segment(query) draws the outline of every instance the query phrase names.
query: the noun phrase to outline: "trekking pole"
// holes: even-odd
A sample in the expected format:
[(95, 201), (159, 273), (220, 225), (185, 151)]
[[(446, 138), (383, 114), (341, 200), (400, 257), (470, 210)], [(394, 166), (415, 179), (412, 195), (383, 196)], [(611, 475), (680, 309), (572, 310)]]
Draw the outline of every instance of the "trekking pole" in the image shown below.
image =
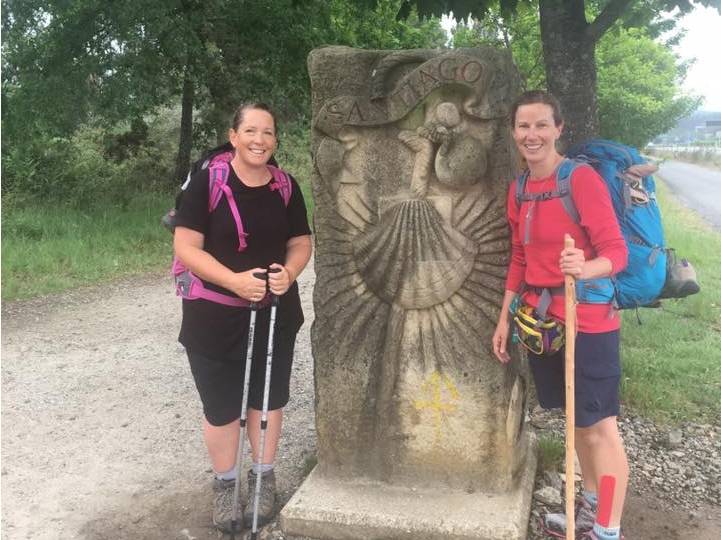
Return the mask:
[[(262, 465), (264, 457), (265, 444), (266, 440), (267, 420), (273, 354), (274, 334), (277, 308), (279, 303), (279, 296), (275, 295), (271, 293), (271, 305), (270, 322), (268, 338), (263, 400), (260, 427), (260, 447), (258, 455), (258, 464), (259, 466), (256, 479), (251, 534), (251, 540), (257, 540), (257, 532), (258, 510), (261, 489), (262, 477)], [(280, 269), (268, 269), (269, 273), (280, 271)]]
[[(565, 445), (565, 473), (566, 483), (565, 488), (566, 540), (573, 540), (575, 536), (575, 476), (574, 472), (575, 458), (575, 351), (576, 325), (576, 302), (575, 279), (572, 275), (565, 275), (564, 289), (566, 322), (565, 329), (565, 408), (566, 422)], [(575, 247), (575, 243), (572, 237), (566, 233), (563, 244), (566, 249)]]
[[(254, 343), (256, 318), (258, 306), (256, 302), (250, 302), (250, 319), (248, 333), (244, 376), (242, 401), (240, 421), (240, 429), (237, 454), (236, 459), (236, 477), (234, 488), (231, 527), (231, 540), (235, 540), (239, 505), (240, 489), (240, 481), (242, 472), (244, 457), (244, 449), (247, 418), (247, 407)], [(253, 276), (259, 279), (265, 279), (265, 274), (259, 273), (254, 273)]]

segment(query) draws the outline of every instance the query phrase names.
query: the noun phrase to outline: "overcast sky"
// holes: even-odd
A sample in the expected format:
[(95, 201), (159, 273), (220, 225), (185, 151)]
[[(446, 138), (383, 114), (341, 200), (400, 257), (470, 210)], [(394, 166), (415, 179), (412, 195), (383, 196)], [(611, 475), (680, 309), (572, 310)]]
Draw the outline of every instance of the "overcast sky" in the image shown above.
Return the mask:
[(685, 89), (696, 94), (705, 96), (705, 102), (700, 109), (710, 111), (721, 111), (721, 15), (716, 9), (697, 6), (692, 12), (681, 19), (680, 25), (688, 31), (676, 50), (683, 59), (696, 58), (696, 63), (689, 71), (684, 85)]

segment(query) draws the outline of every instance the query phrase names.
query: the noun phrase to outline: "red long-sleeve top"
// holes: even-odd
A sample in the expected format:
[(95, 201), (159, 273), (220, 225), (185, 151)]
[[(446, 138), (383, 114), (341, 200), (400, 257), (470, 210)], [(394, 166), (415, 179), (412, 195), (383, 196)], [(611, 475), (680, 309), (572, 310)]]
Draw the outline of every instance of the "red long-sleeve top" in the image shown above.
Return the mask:
[[(522, 201), (519, 209), (515, 197), (517, 182), (513, 181), (510, 185), (507, 204), (507, 212), (512, 235), (512, 250), (506, 285), (507, 290), (518, 292), (523, 281), (531, 287), (558, 287), (564, 284), (564, 277), (559, 266), (560, 254), (564, 247), (564, 234), (568, 233), (574, 238), (576, 248), (583, 249), (586, 261), (601, 256), (610, 260), (613, 275), (626, 268), (628, 252), (613, 209), (608, 191), (603, 181), (590, 166), (582, 165), (575, 168), (571, 177), (571, 195), (580, 217), (580, 223), (575, 223), (565, 210), (560, 198), (543, 201)], [(604, 304), (577, 304), (577, 327), (580, 332), (597, 333), (615, 330), (620, 327), (620, 318), (615, 310)], [(526, 193), (553, 192), (556, 188), (556, 171), (542, 179), (529, 179), (526, 184)], [(565, 304), (563, 295), (555, 295), (548, 310), (548, 314), (565, 321)], [(524, 295), (523, 300), (534, 307), (538, 305), (539, 293), (529, 289)], [(526, 228), (526, 215), (530, 211), (532, 215), (529, 228), (529, 244), (523, 245)]]

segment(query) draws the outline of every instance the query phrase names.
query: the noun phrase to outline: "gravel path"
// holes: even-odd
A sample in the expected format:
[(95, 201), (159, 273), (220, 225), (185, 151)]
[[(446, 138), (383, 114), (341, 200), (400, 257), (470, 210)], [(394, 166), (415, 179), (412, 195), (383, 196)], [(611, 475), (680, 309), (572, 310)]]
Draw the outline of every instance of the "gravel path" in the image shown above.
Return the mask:
[[(1, 538), (52, 540), (76, 538), (90, 540), (162, 539), (197, 540), (220, 537), (210, 524), (210, 470), (200, 431), (200, 406), (182, 347), (176, 342), (180, 309), (167, 276), (148, 276), (31, 300), (2, 305), (2, 519)], [(721, 538), (721, 432), (718, 426), (681, 426), (680, 432), (671, 434), (642, 419), (628, 416), (622, 426), (633, 464), (635, 493), (629, 502), (627, 538), (693, 538), (699, 540)], [(281, 503), (285, 504), (313, 463), (315, 448), (312, 371), (309, 330), (313, 316), (311, 298), (314, 275), (311, 267), (299, 279), (307, 322), (298, 337), (291, 400), (287, 410), (277, 469)], [(533, 422), (545, 433), (562, 433), (562, 418), (545, 413), (533, 415)], [(283, 538), (277, 524), (270, 524), (261, 537)], [(538, 488), (559, 481), (551, 475), (538, 474)], [(546, 507), (536, 498), (533, 511), (538, 514)], [(534, 520), (529, 538), (543, 538), (533, 532)], [(693, 526), (693, 536), (685, 534)]]
[[(660, 426), (626, 411), (618, 421), (627, 451), (631, 473), (631, 483), (624, 520), (626, 537), (643, 539), (672, 538), (721, 539), (721, 426), (687, 423), (672, 428)], [(543, 512), (563, 512), (561, 500), (562, 486), (561, 469), (554, 471), (539, 471), (536, 481), (536, 489), (529, 538), (544, 539), (537, 526)], [(563, 440), (565, 424), (562, 414), (556, 411), (543, 411), (537, 407), (531, 413), (531, 422), (539, 436)], [(687, 535), (689, 530), (695, 531), (692, 536)], [(663, 533), (651, 532), (657, 529)], [(549, 499), (556, 499), (549, 504)]]

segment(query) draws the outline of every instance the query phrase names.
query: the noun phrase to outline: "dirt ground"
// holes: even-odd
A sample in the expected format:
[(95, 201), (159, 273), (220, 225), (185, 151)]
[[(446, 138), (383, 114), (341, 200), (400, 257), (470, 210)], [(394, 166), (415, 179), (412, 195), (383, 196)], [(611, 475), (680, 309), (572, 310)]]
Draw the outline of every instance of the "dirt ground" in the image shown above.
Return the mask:
[[(162, 539), (197, 540), (221, 537), (210, 524), (210, 470), (199, 428), (201, 410), (182, 347), (176, 342), (180, 307), (167, 276), (149, 276), (2, 306), (2, 448), (1, 463), (2, 519), (1, 533), (4, 540), (36, 539), (43, 540), (72, 539), (101, 540)], [(300, 483), (314, 454), (312, 359), (310, 354), (309, 327), (306, 323), (298, 338), (292, 392), (276, 469), (282, 504), (286, 502)], [(716, 540), (721, 538), (721, 508), (705, 506), (694, 514), (631, 496), (625, 520), (626, 539), (679, 539)], [(312, 320), (311, 296), (313, 277), (312, 269), (301, 277), (301, 291), (308, 321)]]

